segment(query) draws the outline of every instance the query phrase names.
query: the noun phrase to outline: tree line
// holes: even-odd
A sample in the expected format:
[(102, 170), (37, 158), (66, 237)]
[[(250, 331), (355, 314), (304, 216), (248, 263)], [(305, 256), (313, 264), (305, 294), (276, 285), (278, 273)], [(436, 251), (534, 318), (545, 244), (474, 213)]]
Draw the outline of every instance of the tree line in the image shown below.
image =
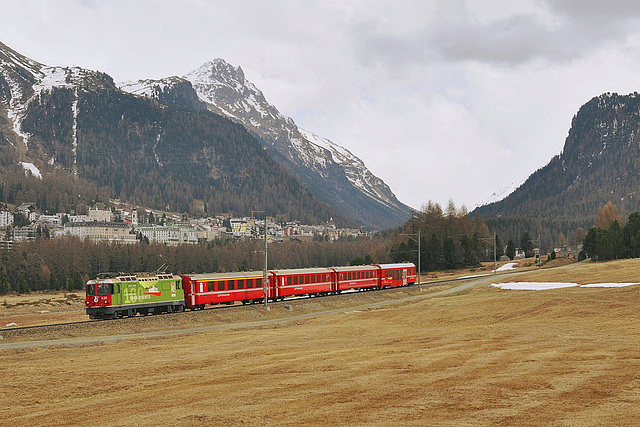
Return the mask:
[[(258, 241), (226, 241), (220, 240), (193, 245), (166, 246), (162, 244), (141, 242), (130, 245), (103, 242), (97, 243), (73, 237), (54, 239), (40, 239), (15, 244), (13, 250), (0, 251), (0, 295), (12, 292), (23, 293), (48, 290), (82, 290), (87, 280), (103, 272), (154, 272), (166, 261), (168, 265), (167, 271), (175, 274), (259, 270), (263, 269), (263, 243)], [(366, 256), (373, 262), (390, 262), (385, 238), (369, 239), (360, 238), (349, 241), (328, 243), (315, 241), (305, 242), (293, 241), (270, 245), (268, 252), (268, 269), (341, 266), (349, 265), (351, 260)]]
[[(414, 212), (411, 219), (402, 227), (395, 237), (395, 242), (390, 249), (390, 256), (393, 262), (400, 262), (409, 261), (418, 264), (418, 238), (420, 242), (420, 268), (424, 272), (462, 268), (479, 266), (481, 261), (493, 260), (494, 254), (494, 238), (487, 226), (479, 216), (470, 216), (465, 207), (457, 209), (453, 201), (449, 201), (447, 208), (443, 210), (439, 204), (430, 201), (420, 212)], [(502, 257), (504, 244), (500, 236), (496, 236), (496, 258)]]
[(589, 229), (584, 240), (583, 247), (586, 256), (590, 257), (595, 261), (604, 261), (616, 259), (635, 258), (640, 257), (640, 213), (636, 212), (630, 214), (624, 226), (621, 225), (618, 219), (614, 219), (610, 222), (609, 226), (605, 228), (603, 222)]

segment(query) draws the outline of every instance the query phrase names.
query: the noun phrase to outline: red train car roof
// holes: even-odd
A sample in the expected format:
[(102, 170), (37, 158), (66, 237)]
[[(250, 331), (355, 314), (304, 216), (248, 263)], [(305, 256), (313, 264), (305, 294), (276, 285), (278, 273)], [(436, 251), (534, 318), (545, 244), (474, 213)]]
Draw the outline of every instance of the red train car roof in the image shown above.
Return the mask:
[(188, 277), (192, 280), (206, 280), (229, 279), (237, 279), (251, 277), (263, 277), (263, 271), (249, 271), (247, 272), (237, 272), (219, 273), (197, 274), (187, 274), (182, 276)]
[(383, 269), (402, 268), (412, 268), (416, 266), (412, 263), (396, 263), (392, 264), (378, 264), (377, 266)]
[(305, 268), (303, 269), (294, 269), (272, 270), (269, 271), (279, 275), (300, 275), (309, 274), (326, 273), (330, 273), (334, 271), (329, 268)]

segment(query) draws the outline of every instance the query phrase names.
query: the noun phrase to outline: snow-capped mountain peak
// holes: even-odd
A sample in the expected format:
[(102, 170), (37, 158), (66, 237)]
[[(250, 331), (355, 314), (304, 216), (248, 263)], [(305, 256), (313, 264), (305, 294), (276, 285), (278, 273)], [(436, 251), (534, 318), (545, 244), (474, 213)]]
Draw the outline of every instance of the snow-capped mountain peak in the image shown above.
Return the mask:
[[(382, 180), (371, 173), (360, 159), (344, 147), (308, 131), (298, 128), (294, 120), (281, 114), (276, 107), (267, 102), (263, 92), (247, 79), (241, 67), (235, 67), (220, 58), (205, 63), (197, 69), (183, 76), (184, 80), (190, 82), (198, 98), (206, 104), (209, 110), (242, 125), (255, 135), (277, 161), (290, 171), (317, 197), (345, 215), (361, 223), (382, 228), (401, 224), (408, 216), (409, 208), (398, 201), (392, 191)], [(177, 77), (158, 81), (146, 80), (118, 85), (122, 90), (140, 95), (159, 99), (167, 84), (177, 84)]]

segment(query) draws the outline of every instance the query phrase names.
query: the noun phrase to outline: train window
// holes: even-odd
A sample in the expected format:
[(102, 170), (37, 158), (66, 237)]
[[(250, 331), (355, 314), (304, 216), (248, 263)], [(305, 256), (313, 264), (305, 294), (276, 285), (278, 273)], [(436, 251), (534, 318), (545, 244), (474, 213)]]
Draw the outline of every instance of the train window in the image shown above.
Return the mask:
[(256, 288), (261, 288), (262, 286), (263, 280), (262, 278), (258, 278), (257, 280), (256, 278)]
[(95, 285), (91, 284), (86, 286), (86, 294), (87, 296), (91, 296), (95, 295)]
[(253, 288), (254, 280), (254, 279), (250, 278), (252, 279), (247, 279), (247, 289), (251, 289)]
[(237, 282), (237, 289), (244, 289), (245, 282), (244, 279), (239, 279)]
[(309, 275), (305, 275), (304, 278), (304, 282), (305, 284), (309, 284), (310, 283), (310, 279)]
[(208, 282), (207, 283), (207, 290), (208, 292), (212, 292), (215, 291), (215, 286), (216, 286), (215, 282), (210, 282), (212, 281)]
[(228, 287), (227, 290), (234, 290), (235, 288), (235, 284), (234, 280), (230, 280), (226, 283), (228, 283)]
[(316, 275), (314, 274), (315, 275), (311, 275), (311, 283), (316, 283)]
[(293, 283), (294, 285), (298, 285), (298, 276), (294, 276), (293, 279)]
[(109, 295), (113, 294), (113, 284), (107, 283), (99, 283), (97, 286), (97, 295)]

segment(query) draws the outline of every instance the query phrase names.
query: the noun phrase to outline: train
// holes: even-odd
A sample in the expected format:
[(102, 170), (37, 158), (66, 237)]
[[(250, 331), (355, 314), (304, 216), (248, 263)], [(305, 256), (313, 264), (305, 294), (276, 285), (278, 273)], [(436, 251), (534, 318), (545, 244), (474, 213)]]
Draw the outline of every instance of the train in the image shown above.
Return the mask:
[(266, 286), (264, 286), (264, 271), (222, 273), (186, 274), (177, 275), (163, 272), (147, 273), (102, 273), (86, 283), (85, 311), (90, 319), (112, 319), (142, 315), (181, 312), (187, 310), (202, 310), (208, 305), (253, 304), (263, 302), (267, 293), (267, 301), (279, 301), (293, 297), (334, 295), (344, 292), (380, 289), (412, 285), (416, 282), (416, 266), (412, 263), (395, 263), (337, 267), (268, 270)]

